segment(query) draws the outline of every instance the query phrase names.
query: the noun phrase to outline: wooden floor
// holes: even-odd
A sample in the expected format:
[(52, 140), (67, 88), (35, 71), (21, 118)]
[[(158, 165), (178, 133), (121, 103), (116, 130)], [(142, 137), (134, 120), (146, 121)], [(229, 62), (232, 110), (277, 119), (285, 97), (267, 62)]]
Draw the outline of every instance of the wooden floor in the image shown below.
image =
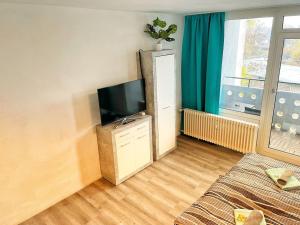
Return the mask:
[(224, 175), (237, 161), (241, 159), (242, 155), (237, 152), (182, 136), (178, 138), (178, 148), (173, 152), (156, 162), (151, 166), (116, 187), (103, 179), (99, 180), (73, 195), (25, 222), (21, 225), (106, 225), (123, 224), (152, 225), (161, 224), (165, 225), (169, 224), (172, 225), (175, 217), (177, 216), (201, 196), (220, 175)]

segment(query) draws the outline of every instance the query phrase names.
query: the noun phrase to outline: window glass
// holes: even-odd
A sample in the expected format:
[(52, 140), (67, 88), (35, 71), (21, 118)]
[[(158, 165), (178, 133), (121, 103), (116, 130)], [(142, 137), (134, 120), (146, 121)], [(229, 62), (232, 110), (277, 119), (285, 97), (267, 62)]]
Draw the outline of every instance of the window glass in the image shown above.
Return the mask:
[(276, 92), (276, 98), (272, 121), (272, 128), (270, 134), (269, 146), (270, 148), (300, 156), (300, 115), (300, 78), (300, 39), (284, 39), (284, 44), (282, 56), (278, 86)]
[(222, 87), (220, 101), (220, 107), (226, 109), (238, 111), (251, 114), (260, 115), (264, 83), (265, 79), (268, 57), (273, 20), (273, 18), (257, 18), (253, 19), (229, 20), (225, 22), (225, 34), (223, 58), (222, 71)]
[(289, 29), (300, 28), (300, 16), (285, 16), (284, 18), (283, 29)]

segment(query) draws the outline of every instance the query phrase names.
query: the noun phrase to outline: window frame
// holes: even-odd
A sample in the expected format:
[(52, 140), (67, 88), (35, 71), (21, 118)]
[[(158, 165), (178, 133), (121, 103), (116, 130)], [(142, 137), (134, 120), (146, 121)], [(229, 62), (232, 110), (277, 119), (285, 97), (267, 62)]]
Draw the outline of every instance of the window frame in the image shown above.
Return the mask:
[[(300, 15), (300, 5), (293, 6), (267, 9), (255, 10), (248, 10), (229, 12), (226, 19), (244, 19), (268, 17), (273, 16), (273, 25), (272, 29), (268, 60), (266, 77), (262, 102), (261, 114), (258, 118), (259, 131), (258, 136), (256, 151), (261, 154), (277, 159), (298, 165), (300, 165), (300, 157), (272, 149), (269, 145), (270, 136), (270, 132), (272, 124), (272, 120), (276, 97), (276, 93), (279, 76), (283, 47), (283, 40), (288, 37), (293, 38), (300, 38), (300, 28), (294, 28), (284, 29), (283, 26), (284, 16)], [(243, 119), (245, 113), (236, 113), (228, 112), (237, 118)], [(222, 112), (226, 117), (226, 112)]]
[(274, 66), (276, 54), (276, 47), (278, 38), (281, 33), (296, 33), (300, 32), (300, 28), (295, 28), (283, 29), (284, 16), (293, 16), (300, 15), (300, 6), (294, 5), (296, 6), (282, 7), (278, 7), (263, 9), (240, 10), (236, 11), (231, 11), (226, 13), (225, 21), (230, 20), (253, 19), (258, 18), (262, 18), (273, 17), (273, 21), (268, 57), (266, 75), (264, 83), (264, 88), (262, 100), (261, 113), (260, 115), (253, 115), (245, 113), (227, 109), (221, 108), (219, 106), (219, 111), (222, 116), (240, 119), (249, 122), (253, 122), (259, 125), (264, 118), (267, 113), (267, 102), (269, 102), (272, 89), (274, 85), (274, 80), (272, 77)]

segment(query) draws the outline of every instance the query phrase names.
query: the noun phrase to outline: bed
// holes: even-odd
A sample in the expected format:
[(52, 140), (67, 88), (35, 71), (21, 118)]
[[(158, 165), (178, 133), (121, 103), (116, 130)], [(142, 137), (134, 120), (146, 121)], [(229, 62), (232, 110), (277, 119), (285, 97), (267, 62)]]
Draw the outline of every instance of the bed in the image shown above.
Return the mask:
[(300, 180), (300, 167), (266, 157), (256, 154), (248, 154), (242, 158), (240, 162), (229, 171), (225, 176), (221, 176), (208, 190), (202, 197), (186, 210), (175, 220), (174, 224), (179, 225), (196, 225), (200, 224), (211, 225), (235, 224), (234, 221), (233, 210), (237, 208), (254, 209), (263, 210), (267, 224), (277, 225), (281, 224), (286, 225), (293, 225), (300, 224), (300, 190), (284, 191), (280, 189), (274, 184), (272, 180), (268, 178), (264, 171), (269, 168), (280, 167), (290, 168), (295, 172), (295, 176)]

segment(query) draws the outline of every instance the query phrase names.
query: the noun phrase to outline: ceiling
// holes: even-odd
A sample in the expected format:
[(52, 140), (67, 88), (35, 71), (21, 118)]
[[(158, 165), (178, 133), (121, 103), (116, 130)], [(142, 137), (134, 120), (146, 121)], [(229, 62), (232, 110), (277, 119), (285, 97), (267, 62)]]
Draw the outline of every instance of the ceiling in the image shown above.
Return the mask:
[(13, 3), (45, 4), (50, 5), (67, 6), (100, 9), (118, 10), (135, 11), (162, 12), (189, 13), (202, 12), (223, 11), (227, 11), (240, 9), (253, 8), (260, 8), (276, 6), (300, 4), (300, 0), (0, 0), (0, 2)]

